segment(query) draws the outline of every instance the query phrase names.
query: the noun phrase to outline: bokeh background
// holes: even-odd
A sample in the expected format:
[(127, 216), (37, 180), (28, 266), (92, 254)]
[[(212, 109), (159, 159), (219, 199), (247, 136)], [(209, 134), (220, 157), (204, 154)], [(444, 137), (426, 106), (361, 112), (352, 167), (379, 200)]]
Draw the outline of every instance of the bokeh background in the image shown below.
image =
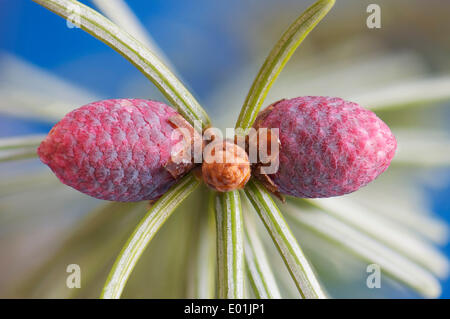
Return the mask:
[[(401, 179), (404, 184), (414, 184), (415, 193), (408, 193), (409, 206), (420, 205), (427, 215), (450, 222), (450, 142), (449, 135), (450, 105), (449, 101), (450, 81), (449, 1), (441, 0), (368, 1), (338, 0), (333, 10), (308, 37), (292, 58), (269, 94), (266, 105), (281, 98), (305, 95), (334, 95), (381, 107), (377, 111), (380, 117), (398, 130), (400, 152), (396, 170), (387, 177)], [(118, 54), (80, 29), (67, 27), (66, 21), (29, 0), (0, 0), (0, 138), (48, 132), (57, 119), (54, 108), (69, 109), (97, 100), (111, 98), (149, 98), (159, 100), (164, 99), (143, 75)], [(255, 74), (283, 30), (312, 2), (296, 0), (231, 0), (225, 1), (127, 0), (128, 4), (180, 76), (210, 114), (218, 127), (232, 126)], [(54, 182), (53, 177), (37, 160), (0, 163), (0, 296), (39, 296), (39, 293), (16, 292), (18, 286), (32, 287), (37, 281), (22, 282), (38, 269), (42, 272), (34, 278), (48, 276), (42, 265), (57, 249), (58, 243), (98, 202)], [(366, 25), (368, 3), (378, 3), (382, 10), (382, 28), (369, 30)], [(351, 286), (338, 281), (343, 297), (358, 297)], [(407, 297), (414, 296), (403, 292), (383, 290), (377, 297)], [(442, 279), (444, 299), (450, 297), (450, 280)], [(129, 283), (139, 288), (139, 281), (151, 282), (151, 278), (158, 276), (157, 272)], [(444, 243), (442, 250), (449, 257), (450, 246)], [(154, 250), (149, 256), (159, 256), (165, 253)], [(437, 96), (429, 99), (428, 87)], [(131, 294), (130, 296), (144, 297), (150, 294)], [(373, 202), (385, 200), (374, 195)], [(92, 243), (85, 243), (84, 249), (89, 250)], [(392, 207), (391, 214), (396, 214), (396, 207)], [(396, 108), (384, 108), (392, 103)]]

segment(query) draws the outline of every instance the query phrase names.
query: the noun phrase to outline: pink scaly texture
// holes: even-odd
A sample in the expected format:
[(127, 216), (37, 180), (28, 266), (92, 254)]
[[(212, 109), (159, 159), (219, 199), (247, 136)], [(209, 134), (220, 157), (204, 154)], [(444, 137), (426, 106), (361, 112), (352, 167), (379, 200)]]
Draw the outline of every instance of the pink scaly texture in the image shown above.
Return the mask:
[(171, 139), (171, 134), (174, 129), (168, 121), (169, 117), (178, 114), (174, 109), (160, 102), (136, 99), (116, 99), (92, 103), (81, 107), (71, 112), (55, 125), (38, 149), (38, 154), (42, 162), (48, 165), (51, 169), (62, 182), (88, 195), (105, 200), (127, 202), (156, 199), (164, 193), (176, 180), (163, 168), (170, 157), (171, 147), (179, 141)]
[(279, 128), (280, 148), (280, 164), (278, 172), (270, 176), (281, 193), (304, 198), (314, 198), (338, 196), (352, 192), (367, 184), (376, 178), (387, 169), (394, 155), (397, 144), (394, 136), (387, 125), (372, 112), (361, 107), (357, 104), (337, 98), (306, 96), (277, 102), (271, 106), (272, 110), (267, 113), (265, 118), (261, 118), (258, 127)]

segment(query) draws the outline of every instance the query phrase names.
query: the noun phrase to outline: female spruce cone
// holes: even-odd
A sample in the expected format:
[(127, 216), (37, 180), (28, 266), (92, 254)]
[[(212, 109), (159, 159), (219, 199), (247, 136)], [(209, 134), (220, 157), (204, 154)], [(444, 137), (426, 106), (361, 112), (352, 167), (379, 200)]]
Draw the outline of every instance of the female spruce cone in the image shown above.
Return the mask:
[(48, 165), (62, 182), (86, 194), (99, 199), (124, 202), (156, 199), (166, 192), (174, 182), (193, 166), (189, 163), (175, 165), (171, 161), (171, 151), (182, 139), (178, 134), (176, 139), (171, 133), (183, 122), (186, 127), (190, 127), (174, 109), (160, 102), (137, 99), (117, 99), (97, 102), (83, 106), (71, 112), (55, 125), (38, 149), (38, 154), (42, 162)]
[(339, 98), (307, 96), (276, 102), (259, 114), (253, 127), (257, 128), (279, 128), (279, 167), (276, 173), (268, 175), (261, 174), (257, 175), (272, 191), (303, 198), (313, 198), (337, 196), (352, 192), (369, 183), (387, 169), (394, 155), (396, 148), (396, 140), (388, 126), (372, 112), (361, 107), (357, 104), (343, 100)]

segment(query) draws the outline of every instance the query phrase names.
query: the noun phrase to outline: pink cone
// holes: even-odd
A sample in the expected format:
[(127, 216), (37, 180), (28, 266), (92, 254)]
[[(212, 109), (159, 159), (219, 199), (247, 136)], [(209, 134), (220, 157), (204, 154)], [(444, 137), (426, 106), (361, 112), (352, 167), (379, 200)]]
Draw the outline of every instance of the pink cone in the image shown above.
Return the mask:
[(62, 182), (86, 194), (100, 199), (125, 202), (156, 199), (161, 195), (176, 181), (164, 167), (169, 160), (171, 147), (178, 142), (171, 139), (171, 134), (174, 129), (168, 121), (169, 117), (179, 114), (174, 109), (162, 103), (154, 101), (137, 99), (117, 99), (97, 102), (83, 106), (71, 112), (55, 125), (38, 149), (38, 153), (42, 162), (48, 165), (51, 169)]
[(372, 181), (387, 169), (395, 153), (396, 147), (396, 140), (389, 127), (372, 112), (361, 107), (357, 104), (337, 98), (307, 96), (276, 102), (258, 116), (254, 127), (279, 128), (280, 147), (279, 168), (275, 174), (269, 175), (279, 192), (297, 197), (312, 198), (337, 196), (353, 192)]

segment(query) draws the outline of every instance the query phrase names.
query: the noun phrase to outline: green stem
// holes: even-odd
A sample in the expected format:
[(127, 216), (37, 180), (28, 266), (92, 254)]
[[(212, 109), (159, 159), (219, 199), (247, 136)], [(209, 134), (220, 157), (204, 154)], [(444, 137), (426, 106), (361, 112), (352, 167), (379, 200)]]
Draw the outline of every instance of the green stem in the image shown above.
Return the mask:
[(238, 190), (225, 193), (218, 193), (216, 197), (216, 205), (217, 245), (219, 298), (234, 299), (240, 299), (244, 298), (244, 259), (243, 236), (243, 225), (240, 199)]
[(149, 50), (144, 45), (122, 29), (96, 11), (74, 0), (32, 0), (53, 12), (73, 23), (103, 42), (118, 52), (130, 62), (155, 84), (155, 85), (175, 108), (193, 125), (196, 120), (201, 122), (203, 127), (207, 126), (210, 122), (209, 117), (200, 105), (192, 95), (168, 68)]
[(309, 264), (300, 247), (278, 208), (272, 199), (270, 195), (260, 183), (255, 180), (251, 180), (247, 185), (245, 189), (246, 194), (265, 225), (282, 257), (296, 285), (298, 290), (303, 298), (326, 298), (312, 268)]
[(328, 12), (334, 4), (336, 0), (319, 0), (305, 11), (287, 30), (273, 48), (260, 70), (254, 81), (245, 101), (236, 124), (236, 128), (241, 128), (245, 130), (249, 129), (253, 124), (260, 109), (272, 85), (296, 49), (309, 33)]
[(23, 149), (18, 149), (6, 151), (0, 151), (0, 163), (5, 162), (21, 160), (34, 158), (37, 157), (36, 149), (34, 148), (25, 148)]
[(160, 228), (173, 212), (180, 203), (191, 194), (200, 183), (191, 173), (183, 178), (160, 198), (151, 208), (138, 225), (133, 233), (129, 238), (116, 260), (112, 268), (104, 286), (101, 298), (107, 299), (120, 298), (122, 292), (130, 275), (144, 250), (149, 243)]
[(247, 214), (245, 216), (245, 257), (250, 281), (257, 298), (264, 299), (280, 299), (281, 296), (263, 246), (260, 240), (254, 224), (254, 220)]
[(201, 221), (199, 238), (198, 239), (198, 246), (195, 266), (194, 278), (195, 280), (194, 295), (196, 299), (211, 299), (215, 298), (216, 262), (216, 249), (215, 240), (216, 236), (215, 221), (215, 195), (212, 191), (206, 192), (206, 191), (201, 194), (204, 195), (208, 194), (209, 198), (207, 208), (207, 216), (202, 216)]
[(29, 136), (25, 136), (5, 138), (0, 138), (0, 163), (3, 162), (19, 160), (24, 159), (33, 158), (37, 156), (36, 150), (40, 143), (44, 138), (46, 136), (36, 135), (31, 135)]
[(45, 135), (32, 135), (28, 136), (11, 137), (5, 138), (0, 138), (0, 151), (7, 150), (16, 149), (33, 148), (37, 148), (42, 141), (45, 137)]

